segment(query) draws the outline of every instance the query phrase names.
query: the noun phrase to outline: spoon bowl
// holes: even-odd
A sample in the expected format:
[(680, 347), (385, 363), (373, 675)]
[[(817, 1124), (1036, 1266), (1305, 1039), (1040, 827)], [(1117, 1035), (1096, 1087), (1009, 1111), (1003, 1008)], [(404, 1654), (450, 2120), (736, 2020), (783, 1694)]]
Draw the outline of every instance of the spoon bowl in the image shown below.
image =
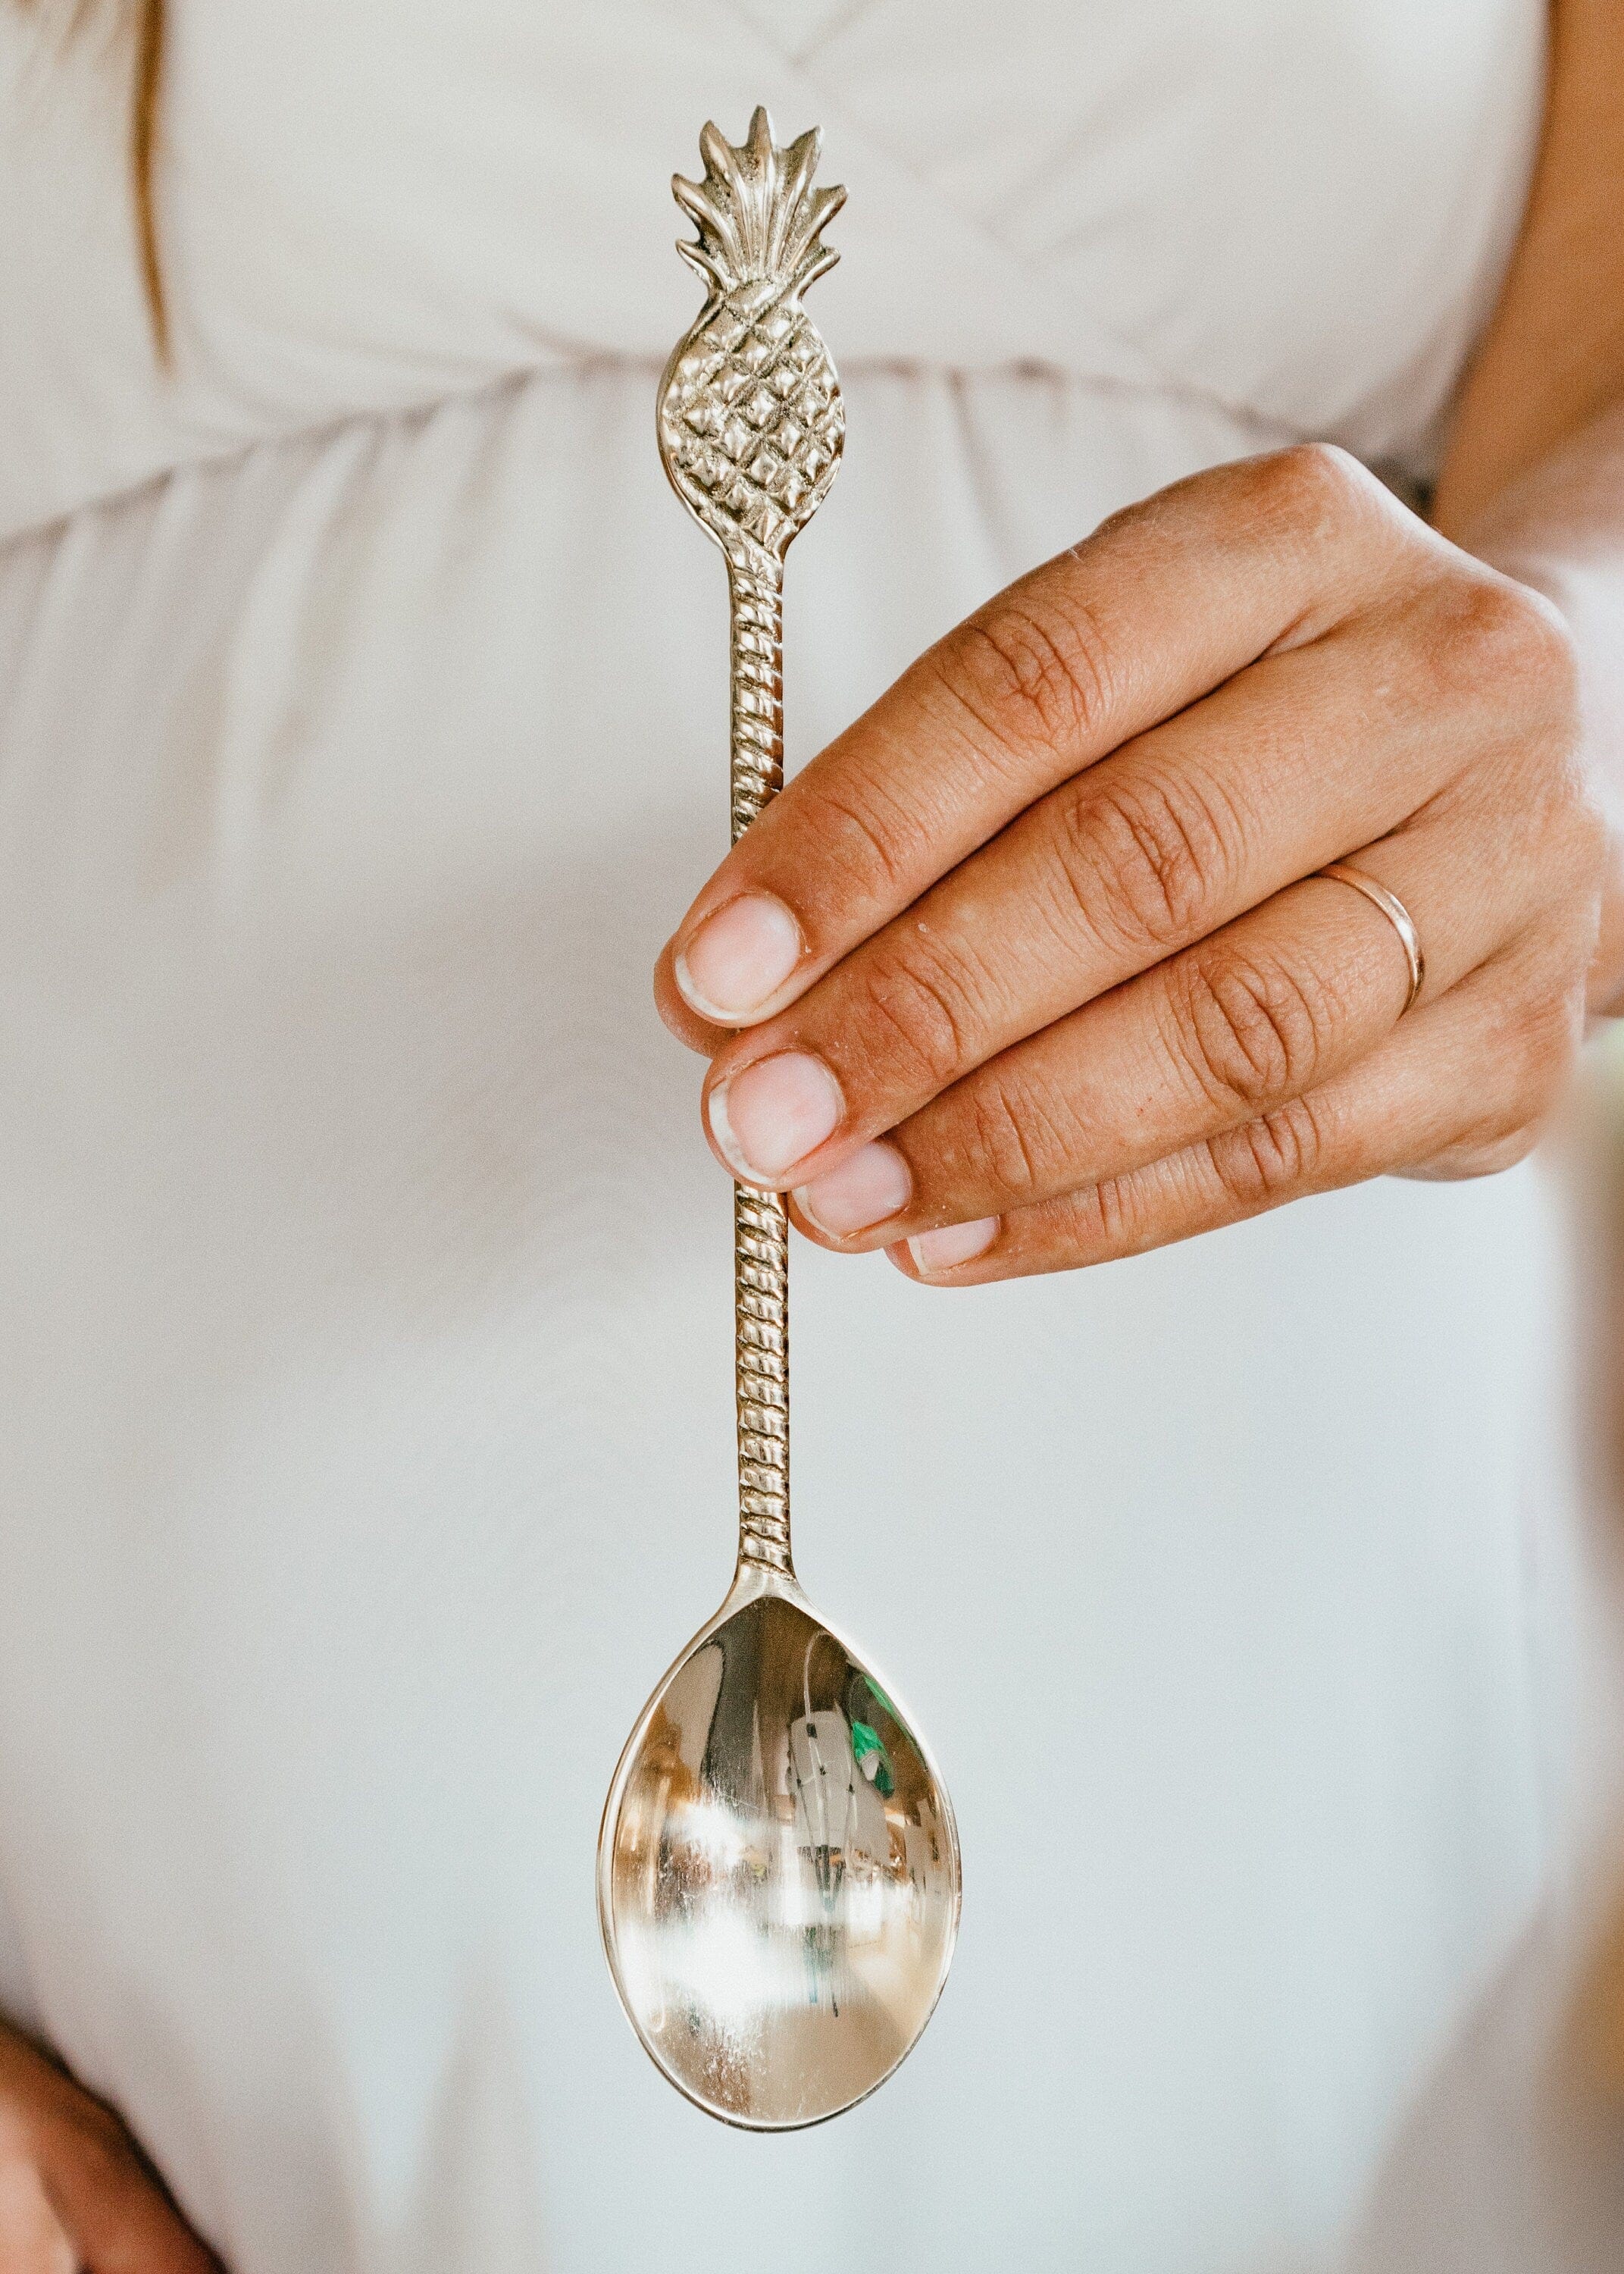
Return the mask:
[(893, 1698), (844, 1639), (816, 1616), (792, 1577), (744, 1563), (726, 1600), (658, 1687), (630, 1736), (609, 1791), (599, 1848), (598, 1900), (605, 1947), (620, 1996), (643, 2045), (671, 2082), (709, 2113), (747, 2128), (774, 2131), (815, 2124), (860, 2101), (891, 2073), (923, 2029), (947, 1977), (959, 1912), (959, 1852), (951, 1803), (928, 1752)]

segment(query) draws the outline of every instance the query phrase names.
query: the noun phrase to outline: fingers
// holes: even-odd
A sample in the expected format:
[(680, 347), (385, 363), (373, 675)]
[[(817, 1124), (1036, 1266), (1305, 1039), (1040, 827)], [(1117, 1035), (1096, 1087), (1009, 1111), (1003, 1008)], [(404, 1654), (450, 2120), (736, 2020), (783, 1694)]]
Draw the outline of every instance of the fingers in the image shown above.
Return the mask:
[[(741, 840), (690, 909), (663, 962), (657, 989), (663, 1013), (690, 1039), (705, 1040), (704, 1021), (737, 1026), (771, 1015), (1050, 789), (1208, 693), (1272, 649), (1315, 639), (1395, 583), (1395, 557), (1427, 558), (1439, 543), (1343, 454), (1314, 446), (1217, 470), (1179, 485), (1108, 523), (1086, 543), (1016, 584), (915, 664), (887, 695), (786, 788)], [(733, 911), (715, 931), (707, 919)]]
[[(1553, 963), (1546, 944), (1484, 967), (1440, 1000), (1409, 1013), (1382, 1048), (1343, 1074), (1241, 1126), (1125, 1173), (1008, 1214), (979, 1230), (974, 1254), (955, 1256), (951, 1238), (934, 1248), (929, 1235), (889, 1251), (906, 1275), (933, 1284), (967, 1285), (1079, 1267), (1139, 1253), (1260, 1214), (1284, 1202), (1442, 1160), (1502, 1168), (1529, 1151), (1577, 1045), (1583, 1009), (1575, 986), (1553, 989), (1537, 983), (1523, 966)], [(1480, 1074), (1485, 1062), (1495, 1066), (1497, 1080), (1485, 1095)]]
[[(1444, 792), (1470, 754), (1526, 731), (1515, 702), (1454, 704), (1446, 731), (1432, 712), (1439, 671), (1425, 642), (1395, 662), (1388, 626), (1368, 620), (1306, 650), (1272, 658), (1053, 793), (850, 955), (791, 1008), (719, 1047), (706, 1084), (707, 1116), (719, 1153), (746, 1182), (798, 1182), (832, 1165), (832, 1152), (807, 1163), (814, 1146), (849, 1146), (899, 1123), (987, 1060), (1358, 845), (1384, 835)], [(815, 1058), (828, 1073), (822, 1095), (843, 1099), (837, 1118), (810, 1121), (798, 1112), (773, 1127), (763, 1081), (747, 1070), (787, 1051)], [(741, 902), (717, 919), (730, 926)]]
[[(947, 1089), (907, 1121), (794, 1189), (796, 1220), (826, 1243), (869, 1247), (952, 1224), (984, 1219), (1115, 1177), (1269, 1112), (1357, 1062), (1387, 1038), (1406, 1007), (1409, 958), (1388, 917), (1348, 885), (1319, 877), (1298, 883), (1206, 940), (1052, 1026)], [(1362, 855), (1360, 867), (1394, 891), (1423, 924), (1436, 916), (1431, 989), (1444, 990), (1496, 947), (1502, 912), (1456, 890), (1467, 850), (1446, 822), (1405, 832)], [(896, 1156), (902, 1202), (890, 1220), (855, 1222), (860, 1201), (879, 1187), (876, 1154)]]
[[(890, 1134), (793, 1192), (796, 1223), (828, 1244), (871, 1247), (950, 1224), (988, 1219), (1125, 1172), (1267, 1112), (1359, 1060), (1388, 1035), (1405, 1005), (1409, 969), (1390, 923), (1358, 895), (1322, 878), (1301, 883), (1199, 946), (1057, 1023), (948, 1090)], [(886, 1220), (853, 1223), (863, 1200), (880, 1185), (875, 1153), (896, 1156), (903, 1205)]]
[[(1118, 1254), (1382, 1169), (1470, 1174), (1524, 1142), (1526, 1100), (1506, 1119), (1507, 1065), (1490, 1053), (1453, 1057), (1469, 1009), (1491, 1028), (1531, 1000), (1567, 1038), (1595, 864), (1575, 784), (1572, 644), (1529, 594), (1441, 544), (1337, 454), (1307, 449), (1207, 473), (1147, 502), (1004, 596), (917, 666), (755, 824), (701, 895), (664, 958), (657, 988), (667, 1021), (711, 1055), (705, 1115), (716, 1152), (743, 1182), (791, 1192), (801, 1225), (831, 1246), (884, 1246), (959, 1284)], [(1430, 968), (1423, 1002), (1395, 1031), (1408, 995), (1409, 956), (1380, 909), (1313, 872), (1350, 856), (1416, 917)], [(1431, 1086), (1399, 1081), (1424, 1035), (1440, 1052)], [(1551, 968), (1531, 994), (1516, 973), (1542, 945)], [(1366, 1123), (1336, 1119), (1351, 1097)]]

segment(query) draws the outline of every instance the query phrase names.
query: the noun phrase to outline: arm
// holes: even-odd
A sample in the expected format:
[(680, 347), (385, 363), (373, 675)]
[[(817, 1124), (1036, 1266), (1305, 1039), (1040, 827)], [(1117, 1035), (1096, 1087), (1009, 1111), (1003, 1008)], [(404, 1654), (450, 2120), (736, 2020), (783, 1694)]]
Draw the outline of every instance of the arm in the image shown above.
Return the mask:
[(1593, 1009), (1615, 1008), (1624, 995), (1624, 11), (1614, 0), (1557, 0), (1544, 138), (1522, 235), (1498, 308), (1471, 367), (1455, 421), (1435, 501), (1434, 523), (1444, 534), (1545, 593), (1562, 609), (1577, 646), (1588, 763), (1613, 826), (1613, 844), (1590, 995)]

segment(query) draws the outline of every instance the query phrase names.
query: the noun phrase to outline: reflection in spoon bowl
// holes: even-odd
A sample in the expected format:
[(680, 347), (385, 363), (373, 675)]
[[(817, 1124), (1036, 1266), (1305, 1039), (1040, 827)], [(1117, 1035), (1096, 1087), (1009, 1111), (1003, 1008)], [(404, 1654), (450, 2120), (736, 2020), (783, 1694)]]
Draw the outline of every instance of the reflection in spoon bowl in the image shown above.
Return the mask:
[(609, 1793), (600, 1850), (598, 1902), (617, 1986), (643, 2044), (672, 2082), (710, 2112), (756, 2129), (804, 2126), (840, 2112), (882, 2082), (916, 2040), (938, 1998), (951, 1957), (959, 1912), (959, 1852), (951, 1805), (926, 1752), (885, 1688), (811, 1611), (792, 1577), (746, 1566), (725, 1604), (658, 1689), (631, 1736)]

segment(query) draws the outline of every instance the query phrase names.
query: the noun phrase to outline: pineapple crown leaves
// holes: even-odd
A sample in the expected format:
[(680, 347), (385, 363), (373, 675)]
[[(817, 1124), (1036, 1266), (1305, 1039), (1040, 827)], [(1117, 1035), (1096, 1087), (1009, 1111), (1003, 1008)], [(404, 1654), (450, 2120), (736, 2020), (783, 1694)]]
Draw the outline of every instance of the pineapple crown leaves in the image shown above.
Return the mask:
[(846, 200), (843, 186), (813, 191), (810, 185), (821, 150), (821, 132), (813, 128), (783, 148), (776, 143), (769, 113), (758, 106), (742, 147), (731, 146), (712, 123), (706, 123), (699, 140), (706, 174), (699, 184), (674, 176), (673, 194), (699, 230), (697, 242), (680, 241), (677, 249), (719, 299), (752, 282), (768, 282), (785, 297), (796, 296), (838, 260), (838, 252), (820, 242), (823, 229)]

